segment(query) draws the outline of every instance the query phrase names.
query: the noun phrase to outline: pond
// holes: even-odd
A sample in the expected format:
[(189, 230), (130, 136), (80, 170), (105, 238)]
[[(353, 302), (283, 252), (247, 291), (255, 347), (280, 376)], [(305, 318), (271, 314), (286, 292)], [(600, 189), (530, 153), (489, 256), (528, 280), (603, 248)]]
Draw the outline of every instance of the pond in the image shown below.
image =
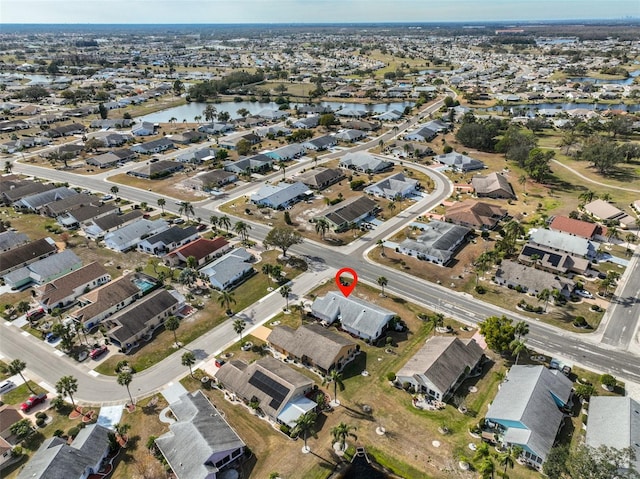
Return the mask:
[[(196, 115), (202, 117), (201, 121), (205, 121), (203, 113), (207, 105), (206, 103), (199, 103), (193, 102), (163, 110), (140, 117), (141, 120), (156, 123), (166, 123), (172, 118), (176, 118), (179, 123), (185, 120), (188, 122), (193, 122)], [(216, 108), (217, 112), (227, 112), (233, 120), (242, 117), (237, 112), (241, 109), (246, 109), (253, 115), (265, 109), (277, 109), (281, 106), (274, 102), (269, 102), (265, 103), (259, 102), (241, 101), (243, 102), (223, 102), (211, 104)], [(387, 111), (395, 109), (401, 111), (407, 106), (412, 107), (416, 103), (408, 101), (383, 103), (360, 104), (332, 101), (320, 102), (319, 105), (325, 106), (329, 106), (335, 111), (344, 108), (354, 108), (363, 109), (375, 113), (383, 113)], [(290, 103), (291, 108), (295, 108), (296, 105), (304, 107), (305, 103)]]
[(590, 77), (569, 77), (567, 81), (574, 82), (590, 83), (599, 84), (614, 84), (629, 85), (633, 84), (635, 78), (640, 76), (640, 70), (636, 70), (631, 72), (629, 77), (625, 79), (613, 80), (602, 79)]

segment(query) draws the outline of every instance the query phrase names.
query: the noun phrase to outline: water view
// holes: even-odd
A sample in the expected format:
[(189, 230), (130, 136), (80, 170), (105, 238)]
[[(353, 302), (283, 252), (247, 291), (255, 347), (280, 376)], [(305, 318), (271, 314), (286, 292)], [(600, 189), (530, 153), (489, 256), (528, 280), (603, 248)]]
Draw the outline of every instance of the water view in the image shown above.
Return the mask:
[(640, 111), (640, 104), (629, 105), (622, 103), (617, 104), (597, 103), (572, 103), (567, 102), (563, 103), (547, 103), (525, 104), (517, 104), (517, 103), (491, 107), (487, 108), (483, 108), (481, 110), (496, 111), (523, 110), (528, 110), (532, 111), (544, 109), (555, 109), (562, 110), (583, 109), (603, 111), (606, 110), (620, 110), (632, 112)]
[(598, 84), (614, 84), (629, 85), (633, 84), (635, 78), (640, 76), (640, 70), (636, 70), (631, 72), (629, 77), (625, 79), (615, 80), (611, 80), (601, 79), (590, 77), (572, 77), (568, 78), (569, 81), (574, 82), (584, 82)]

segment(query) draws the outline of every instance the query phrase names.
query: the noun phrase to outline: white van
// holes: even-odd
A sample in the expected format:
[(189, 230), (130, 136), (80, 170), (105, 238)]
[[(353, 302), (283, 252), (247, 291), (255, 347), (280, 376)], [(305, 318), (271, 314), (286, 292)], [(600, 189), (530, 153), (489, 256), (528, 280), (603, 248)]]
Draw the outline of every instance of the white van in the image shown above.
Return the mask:
[(0, 394), (3, 394), (9, 391), (14, 388), (15, 388), (15, 384), (13, 382), (9, 380), (5, 380), (0, 383)]

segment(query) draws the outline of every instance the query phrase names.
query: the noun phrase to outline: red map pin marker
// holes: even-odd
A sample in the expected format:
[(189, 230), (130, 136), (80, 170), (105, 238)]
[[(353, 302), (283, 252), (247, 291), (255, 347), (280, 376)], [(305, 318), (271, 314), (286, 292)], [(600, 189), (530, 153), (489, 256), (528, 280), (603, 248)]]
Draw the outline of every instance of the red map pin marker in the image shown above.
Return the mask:
[[(358, 279), (357, 273), (353, 269), (349, 268), (342, 268), (336, 273), (335, 280), (338, 287), (341, 291), (345, 297), (348, 297), (354, 289), (357, 283)], [(352, 282), (349, 284), (344, 283), (340, 276), (344, 273), (346, 273), (352, 276)]]

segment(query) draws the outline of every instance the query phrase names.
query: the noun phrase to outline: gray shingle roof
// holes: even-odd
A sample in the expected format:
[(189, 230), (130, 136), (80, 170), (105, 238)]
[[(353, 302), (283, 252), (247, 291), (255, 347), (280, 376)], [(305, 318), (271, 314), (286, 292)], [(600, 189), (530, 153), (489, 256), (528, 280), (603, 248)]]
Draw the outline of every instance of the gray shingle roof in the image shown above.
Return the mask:
[(376, 183), (365, 188), (364, 191), (367, 193), (384, 195), (387, 198), (393, 198), (399, 195), (404, 196), (408, 192), (414, 191), (419, 182), (416, 180), (405, 176), (403, 173), (400, 172), (383, 179)]
[(447, 154), (442, 154), (435, 157), (435, 160), (441, 163), (462, 171), (466, 171), (485, 168), (485, 166), (483, 162), (474, 158), (455, 152), (451, 152)]
[(317, 188), (323, 185), (326, 185), (334, 183), (344, 178), (345, 176), (342, 170), (338, 169), (322, 168), (312, 169), (306, 172), (300, 174), (296, 177), (306, 185), (312, 188)]
[(496, 277), (500, 278), (509, 283), (525, 287), (530, 291), (535, 291), (539, 292), (544, 289), (571, 290), (574, 288), (575, 284), (572, 280), (541, 270), (526, 266), (510, 260), (503, 260), (500, 265), (496, 273)]
[(195, 226), (191, 226), (184, 228), (175, 225), (161, 232), (144, 239), (152, 245), (159, 243), (166, 245), (180, 242), (192, 236), (197, 234), (197, 230)]
[(141, 294), (140, 290), (132, 281), (135, 276), (135, 273), (130, 273), (114, 280), (85, 294), (79, 298), (84, 306), (72, 312), (71, 315), (78, 320), (84, 323), (99, 315), (108, 309), (127, 300), (137, 294)]
[(342, 225), (351, 223), (367, 215), (373, 214), (377, 208), (377, 205), (375, 201), (365, 196), (358, 196), (346, 201), (341, 202), (323, 211), (319, 217), (324, 217), (338, 227)]
[(64, 187), (59, 187), (53, 189), (21, 198), (20, 200), (16, 202), (16, 206), (35, 210), (51, 202), (79, 194), (75, 190)]
[(0, 251), (8, 250), (26, 243), (29, 241), (28, 236), (25, 234), (12, 231), (5, 231), (0, 233)]
[(108, 247), (113, 247), (120, 248), (129, 243), (138, 240), (144, 235), (148, 234), (152, 235), (167, 228), (169, 224), (163, 219), (152, 220), (140, 219), (133, 223), (106, 234), (104, 240)]
[(238, 248), (226, 254), (200, 270), (201, 273), (209, 277), (210, 281), (215, 282), (226, 288), (230, 282), (237, 278), (239, 274), (248, 272), (253, 268), (248, 262), (253, 256), (243, 248)]
[(42, 238), (39, 239), (12, 249), (12, 250), (0, 253), (0, 273), (11, 269), (24, 263), (32, 262), (39, 257), (53, 253), (57, 250), (55, 243), (49, 238)]
[(288, 183), (281, 182), (275, 185), (264, 184), (257, 192), (252, 195), (251, 200), (257, 204), (264, 204), (272, 206), (276, 208), (289, 203), (298, 199), (307, 193), (308, 188), (305, 184), (298, 182), (290, 184)]
[(498, 193), (502, 196), (515, 198), (512, 187), (506, 178), (501, 174), (494, 172), (484, 176), (476, 176), (472, 178), (472, 184), (475, 190), (478, 195), (489, 195)]
[(438, 258), (445, 263), (451, 258), (462, 238), (472, 231), (468, 228), (457, 225), (434, 220), (425, 225), (423, 232), (415, 239), (407, 239), (400, 243), (400, 248), (415, 251), (422, 254)]
[(530, 238), (531, 242), (540, 245), (567, 252), (578, 256), (589, 257), (593, 257), (597, 254), (598, 246), (594, 243), (584, 238), (562, 232), (544, 229), (539, 229), (531, 233)]
[(377, 158), (369, 153), (360, 151), (359, 152), (349, 153), (342, 158), (339, 164), (342, 167), (356, 169), (362, 171), (367, 171), (376, 172), (381, 171), (392, 166), (391, 162)]

